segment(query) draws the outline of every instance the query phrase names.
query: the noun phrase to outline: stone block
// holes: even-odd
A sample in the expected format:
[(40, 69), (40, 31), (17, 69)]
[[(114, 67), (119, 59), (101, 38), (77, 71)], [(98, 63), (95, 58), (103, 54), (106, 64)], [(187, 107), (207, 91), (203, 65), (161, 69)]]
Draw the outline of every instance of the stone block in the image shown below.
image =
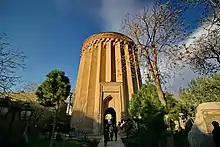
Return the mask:
[(212, 139), (212, 129), (213, 131), (212, 121), (216, 121), (220, 122), (220, 102), (206, 102), (208, 103), (203, 103), (199, 105), (196, 109), (195, 121), (188, 135), (188, 140), (191, 146), (192, 147), (214, 147), (214, 143)]

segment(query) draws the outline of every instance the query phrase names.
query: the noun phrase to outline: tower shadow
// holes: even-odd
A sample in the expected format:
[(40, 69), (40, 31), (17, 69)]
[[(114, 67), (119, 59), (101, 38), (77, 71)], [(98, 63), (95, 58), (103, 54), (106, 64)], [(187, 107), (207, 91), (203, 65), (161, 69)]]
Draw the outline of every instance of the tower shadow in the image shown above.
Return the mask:
[(95, 116), (93, 115), (89, 116), (84, 113), (85, 112), (77, 111), (73, 111), (71, 117), (71, 126), (70, 124), (71, 129), (72, 129), (78, 132), (81, 132), (88, 135), (92, 134), (92, 135), (96, 134), (100, 134), (101, 133), (100, 129), (101, 131), (100, 123), (97, 122), (94, 118)]

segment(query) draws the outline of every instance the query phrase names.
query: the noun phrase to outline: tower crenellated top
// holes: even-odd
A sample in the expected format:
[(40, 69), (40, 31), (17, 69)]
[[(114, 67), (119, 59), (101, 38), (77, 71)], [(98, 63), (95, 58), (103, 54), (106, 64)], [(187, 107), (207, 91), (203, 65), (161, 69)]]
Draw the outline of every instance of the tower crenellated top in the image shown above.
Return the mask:
[(123, 41), (133, 43), (133, 40), (127, 36), (123, 34), (116, 32), (100, 32), (102, 33), (98, 33), (91, 36), (87, 38), (84, 42), (82, 46), (82, 51), (83, 51), (89, 46), (100, 41), (110, 39), (114, 39), (120, 41), (120, 40)]

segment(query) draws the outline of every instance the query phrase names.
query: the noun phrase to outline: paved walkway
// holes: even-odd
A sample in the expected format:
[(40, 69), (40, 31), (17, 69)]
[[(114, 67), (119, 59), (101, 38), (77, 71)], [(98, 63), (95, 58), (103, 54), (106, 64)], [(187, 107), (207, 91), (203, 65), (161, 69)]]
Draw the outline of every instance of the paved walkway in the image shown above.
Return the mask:
[[(120, 140), (120, 136), (117, 141), (112, 140), (114, 141), (110, 141), (107, 143), (107, 147), (125, 147), (121, 139)], [(104, 136), (103, 138), (98, 145), (98, 147), (104, 147)]]

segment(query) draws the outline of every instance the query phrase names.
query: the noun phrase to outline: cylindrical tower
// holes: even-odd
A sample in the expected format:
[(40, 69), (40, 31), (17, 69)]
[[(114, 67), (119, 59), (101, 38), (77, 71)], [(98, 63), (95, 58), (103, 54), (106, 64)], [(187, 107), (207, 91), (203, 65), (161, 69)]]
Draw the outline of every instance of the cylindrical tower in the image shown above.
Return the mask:
[(83, 43), (81, 53), (81, 57), (76, 86), (71, 122), (72, 127), (90, 133), (94, 133), (96, 134), (101, 131), (101, 128), (104, 121), (104, 116), (107, 112), (111, 113), (114, 119), (114, 123), (118, 123), (122, 118), (126, 118), (128, 115), (128, 109), (129, 101), (132, 97), (132, 94), (137, 92), (141, 85), (141, 81), (140, 72), (138, 64), (138, 59), (136, 53), (136, 47), (133, 41), (128, 37), (122, 34), (113, 32), (105, 32), (96, 34), (90, 37)]

